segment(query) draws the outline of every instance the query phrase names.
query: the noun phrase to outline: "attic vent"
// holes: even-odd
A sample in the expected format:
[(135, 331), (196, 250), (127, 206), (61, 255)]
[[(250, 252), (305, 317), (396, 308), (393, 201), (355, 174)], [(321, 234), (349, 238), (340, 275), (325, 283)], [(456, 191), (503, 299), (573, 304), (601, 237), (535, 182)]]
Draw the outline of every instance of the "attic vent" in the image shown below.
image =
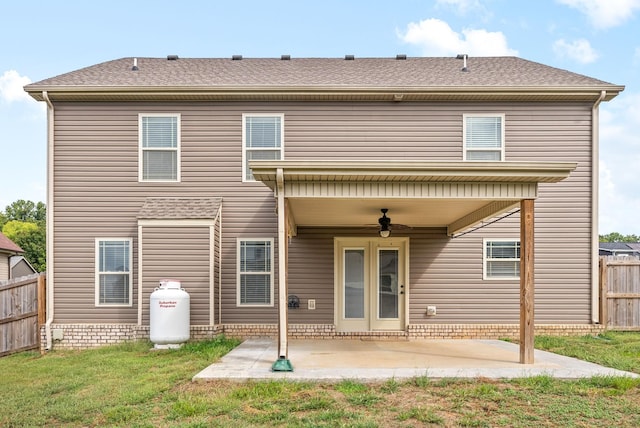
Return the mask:
[(243, 56), (241, 55), (232, 55), (232, 60), (242, 60)]
[(281, 55), (281, 60), (289, 60), (291, 59), (290, 55)]
[(355, 58), (355, 56), (354, 55), (350, 55), (348, 54), (347, 56), (346, 54), (344, 59), (347, 60), (354, 60)]
[(396, 56), (396, 60), (405, 60), (407, 59), (407, 55), (405, 54), (397, 54)]
[(172, 61), (178, 60), (178, 55), (168, 55), (167, 58), (167, 60)]
[(137, 58), (134, 58), (133, 61), (133, 65), (131, 70), (134, 71), (138, 71), (139, 69), (137, 63)]

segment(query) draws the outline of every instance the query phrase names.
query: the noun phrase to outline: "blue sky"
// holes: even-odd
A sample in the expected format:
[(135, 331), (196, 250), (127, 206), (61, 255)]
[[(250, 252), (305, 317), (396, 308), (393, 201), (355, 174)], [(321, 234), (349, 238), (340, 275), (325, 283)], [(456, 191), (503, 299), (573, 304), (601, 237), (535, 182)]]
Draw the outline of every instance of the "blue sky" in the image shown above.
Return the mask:
[(46, 119), (44, 106), (30, 99), (22, 90), (23, 85), (104, 61), (122, 57), (164, 57), (170, 53), (185, 57), (229, 57), (237, 53), (247, 57), (279, 57), (282, 53), (300, 57), (340, 57), (350, 53), (360, 57), (392, 57), (401, 52), (411, 56), (451, 56), (461, 53), (477, 56), (513, 55), (626, 86), (626, 90), (617, 98), (601, 106), (600, 161), (600, 233), (640, 234), (640, 42), (640, 0), (326, 0), (320, 1), (290, 0), (201, 1), (131, 0), (96, 0), (24, 1), (10, 0), (1, 6), (0, 53), (0, 209), (19, 199), (45, 202), (46, 176)]

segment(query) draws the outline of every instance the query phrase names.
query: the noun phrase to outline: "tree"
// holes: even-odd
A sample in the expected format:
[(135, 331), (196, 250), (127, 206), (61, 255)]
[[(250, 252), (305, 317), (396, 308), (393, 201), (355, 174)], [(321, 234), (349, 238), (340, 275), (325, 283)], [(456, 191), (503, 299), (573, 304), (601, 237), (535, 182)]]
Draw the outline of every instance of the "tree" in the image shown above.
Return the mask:
[(46, 269), (46, 206), (43, 202), (34, 203), (30, 201), (19, 200), (6, 207), (5, 212), (0, 214), (0, 228), (5, 235), (19, 246), (25, 251), (24, 256), (35, 269), (39, 272), (44, 272)]
[(635, 234), (627, 235), (623, 235), (617, 232), (613, 232), (611, 233), (599, 236), (600, 242), (640, 242), (640, 238)]
[[(5, 220), (5, 223), (12, 220), (16, 220), (24, 222), (32, 222), (38, 224), (43, 224), (46, 220), (46, 208), (45, 204), (41, 202), (35, 203), (31, 201), (19, 200), (6, 207), (4, 216)], [(4, 223), (0, 226), (4, 227)]]

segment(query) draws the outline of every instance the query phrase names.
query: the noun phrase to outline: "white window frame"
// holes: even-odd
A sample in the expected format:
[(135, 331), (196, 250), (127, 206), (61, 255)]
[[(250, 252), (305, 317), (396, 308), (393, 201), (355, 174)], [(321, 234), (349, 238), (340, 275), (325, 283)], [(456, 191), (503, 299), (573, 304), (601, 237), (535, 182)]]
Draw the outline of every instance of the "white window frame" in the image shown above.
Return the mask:
[(519, 258), (499, 258), (489, 259), (487, 255), (487, 244), (491, 242), (497, 242), (516, 243), (520, 244), (520, 238), (483, 238), (483, 280), (519, 280), (521, 275), (513, 276), (504, 276), (498, 277), (489, 275), (487, 267), (489, 262), (493, 261), (512, 262), (516, 262), (518, 265), (518, 272), (520, 273), (519, 263), (521, 259)]
[[(247, 238), (243, 237), (241, 238), (237, 238), (237, 254), (236, 263), (237, 267), (236, 271), (237, 279), (237, 297), (236, 302), (237, 306), (248, 307), (274, 307), (274, 281), (275, 277), (274, 272), (274, 255), (275, 251), (274, 244), (274, 238), (266, 238), (262, 237), (252, 238)], [(251, 273), (241, 272), (241, 243), (249, 241), (258, 242), (269, 242), (271, 250), (270, 253), (270, 271), (258, 272), (254, 272), (254, 274), (259, 275), (268, 274), (270, 285), (270, 301), (266, 303), (242, 303), (241, 298), (241, 293), (242, 275), (251, 275)]]
[[(123, 238), (95, 238), (95, 305), (97, 307), (131, 307), (133, 304), (133, 238)], [(129, 270), (125, 271), (109, 272), (110, 271), (100, 272), (100, 243), (106, 241), (127, 242), (129, 247), (128, 256), (128, 264)], [(128, 290), (127, 303), (100, 303), (100, 278), (101, 274), (121, 274), (128, 276)]]
[[(181, 114), (177, 113), (139, 113), (138, 118), (138, 145), (139, 149), (138, 158), (138, 181), (146, 183), (170, 183), (181, 182)], [(176, 118), (177, 123), (176, 148), (143, 148), (143, 117), (169, 117)], [(144, 179), (144, 151), (176, 151), (176, 179)]]
[(247, 175), (249, 173), (247, 163), (247, 151), (275, 151), (279, 148), (274, 147), (272, 148), (247, 148), (246, 122), (247, 118), (256, 117), (276, 117), (280, 118), (280, 145), (279, 149), (280, 153), (280, 160), (284, 160), (284, 145), (285, 141), (284, 132), (284, 113), (243, 113), (242, 116), (242, 182), (256, 182), (255, 178), (248, 178)]
[[(499, 162), (505, 161), (505, 113), (476, 113), (470, 114), (463, 114), (463, 161), (484, 162), (493, 162), (489, 160), (469, 160), (467, 154), (468, 151), (477, 151), (498, 152), (500, 156)], [(489, 117), (500, 118), (501, 122), (501, 146), (499, 149), (495, 148), (481, 149), (483, 148), (467, 148), (467, 122), (468, 118), (473, 118), (475, 117)]]

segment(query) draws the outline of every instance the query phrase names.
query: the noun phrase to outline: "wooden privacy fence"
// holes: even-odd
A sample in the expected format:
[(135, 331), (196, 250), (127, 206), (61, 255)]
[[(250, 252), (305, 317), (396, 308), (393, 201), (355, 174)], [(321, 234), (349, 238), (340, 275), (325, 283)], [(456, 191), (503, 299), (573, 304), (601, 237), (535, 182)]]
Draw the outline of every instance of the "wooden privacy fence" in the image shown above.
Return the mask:
[(640, 330), (640, 259), (632, 257), (618, 257), (609, 256), (600, 258), (600, 318), (607, 328), (621, 330)]
[(0, 282), (0, 357), (13, 353), (28, 350), (40, 348), (40, 325), (45, 324), (45, 300), (46, 278), (45, 274), (35, 274), (29, 276), (7, 281)]

